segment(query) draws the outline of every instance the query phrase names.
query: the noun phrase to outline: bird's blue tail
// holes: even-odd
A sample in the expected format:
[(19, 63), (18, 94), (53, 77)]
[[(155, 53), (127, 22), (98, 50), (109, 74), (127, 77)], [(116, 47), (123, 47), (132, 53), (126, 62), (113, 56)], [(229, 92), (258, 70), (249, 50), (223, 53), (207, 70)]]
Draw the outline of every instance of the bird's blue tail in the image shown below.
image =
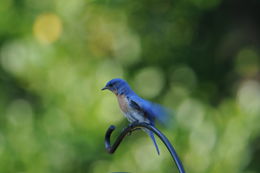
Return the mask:
[(160, 155), (159, 147), (158, 146), (155, 139), (153, 132), (149, 130), (148, 133), (152, 140), (157, 151), (158, 155)]

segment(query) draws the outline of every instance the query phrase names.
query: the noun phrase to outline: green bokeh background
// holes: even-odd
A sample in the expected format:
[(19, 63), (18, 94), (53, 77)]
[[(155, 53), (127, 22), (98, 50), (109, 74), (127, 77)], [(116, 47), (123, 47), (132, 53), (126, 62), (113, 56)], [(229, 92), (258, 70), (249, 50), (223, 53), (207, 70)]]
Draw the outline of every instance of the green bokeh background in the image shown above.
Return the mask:
[(116, 99), (112, 93), (99, 91), (107, 81), (116, 77), (125, 78), (140, 96), (161, 104), (175, 111), (169, 128), (159, 127), (175, 146), (187, 172), (194, 173), (244, 172), (255, 173), (260, 171), (260, 62), (259, 56), (260, 30), (259, 16), (260, 3), (256, 0), (247, 1), (215, 0), (164, 0), (160, 1), (150, 0), (131, 1), (127, 0), (46, 0), (42, 1), (30, 0), (1, 0), (0, 7), (0, 173), (89, 172), (93, 173), (118, 172), (143, 172), (149, 173), (178, 172), (169, 154), (162, 143), (158, 142), (161, 149), (161, 156), (157, 155), (149, 137), (141, 131), (134, 133), (126, 138), (114, 155), (106, 154), (104, 147), (104, 134), (109, 125), (114, 124), (121, 128), (127, 124), (118, 107)]

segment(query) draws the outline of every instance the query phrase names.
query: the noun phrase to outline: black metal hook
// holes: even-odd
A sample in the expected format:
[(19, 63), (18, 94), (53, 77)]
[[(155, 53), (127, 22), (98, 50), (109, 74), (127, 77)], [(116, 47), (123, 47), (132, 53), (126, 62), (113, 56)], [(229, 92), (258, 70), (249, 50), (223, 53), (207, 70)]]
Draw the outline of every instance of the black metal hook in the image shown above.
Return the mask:
[(185, 173), (182, 163), (177, 154), (174, 148), (164, 134), (161, 133), (158, 129), (151, 125), (146, 123), (137, 123), (135, 122), (129, 125), (124, 129), (123, 130), (117, 138), (114, 144), (111, 146), (110, 142), (110, 138), (112, 133), (115, 129), (115, 126), (111, 125), (108, 129), (105, 136), (105, 147), (108, 153), (113, 154), (120, 144), (124, 138), (127, 134), (133, 132), (131, 131), (137, 130), (141, 128), (145, 128), (150, 130), (157, 135), (166, 146), (172, 157), (180, 173)]

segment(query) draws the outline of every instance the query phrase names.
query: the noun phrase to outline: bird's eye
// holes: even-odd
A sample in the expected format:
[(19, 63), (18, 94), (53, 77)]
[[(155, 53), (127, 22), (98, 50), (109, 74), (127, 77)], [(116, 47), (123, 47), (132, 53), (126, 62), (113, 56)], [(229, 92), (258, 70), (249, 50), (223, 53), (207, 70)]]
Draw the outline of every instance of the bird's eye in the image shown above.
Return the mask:
[(108, 86), (111, 87), (114, 85), (110, 83)]

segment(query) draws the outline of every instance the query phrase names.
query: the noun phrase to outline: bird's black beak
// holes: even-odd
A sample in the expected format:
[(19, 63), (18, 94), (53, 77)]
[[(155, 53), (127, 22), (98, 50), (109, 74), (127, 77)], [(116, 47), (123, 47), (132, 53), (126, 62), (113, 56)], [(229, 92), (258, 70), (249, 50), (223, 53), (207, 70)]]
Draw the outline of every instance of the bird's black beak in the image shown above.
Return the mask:
[(107, 87), (105, 87), (100, 90), (105, 90), (109, 88)]

